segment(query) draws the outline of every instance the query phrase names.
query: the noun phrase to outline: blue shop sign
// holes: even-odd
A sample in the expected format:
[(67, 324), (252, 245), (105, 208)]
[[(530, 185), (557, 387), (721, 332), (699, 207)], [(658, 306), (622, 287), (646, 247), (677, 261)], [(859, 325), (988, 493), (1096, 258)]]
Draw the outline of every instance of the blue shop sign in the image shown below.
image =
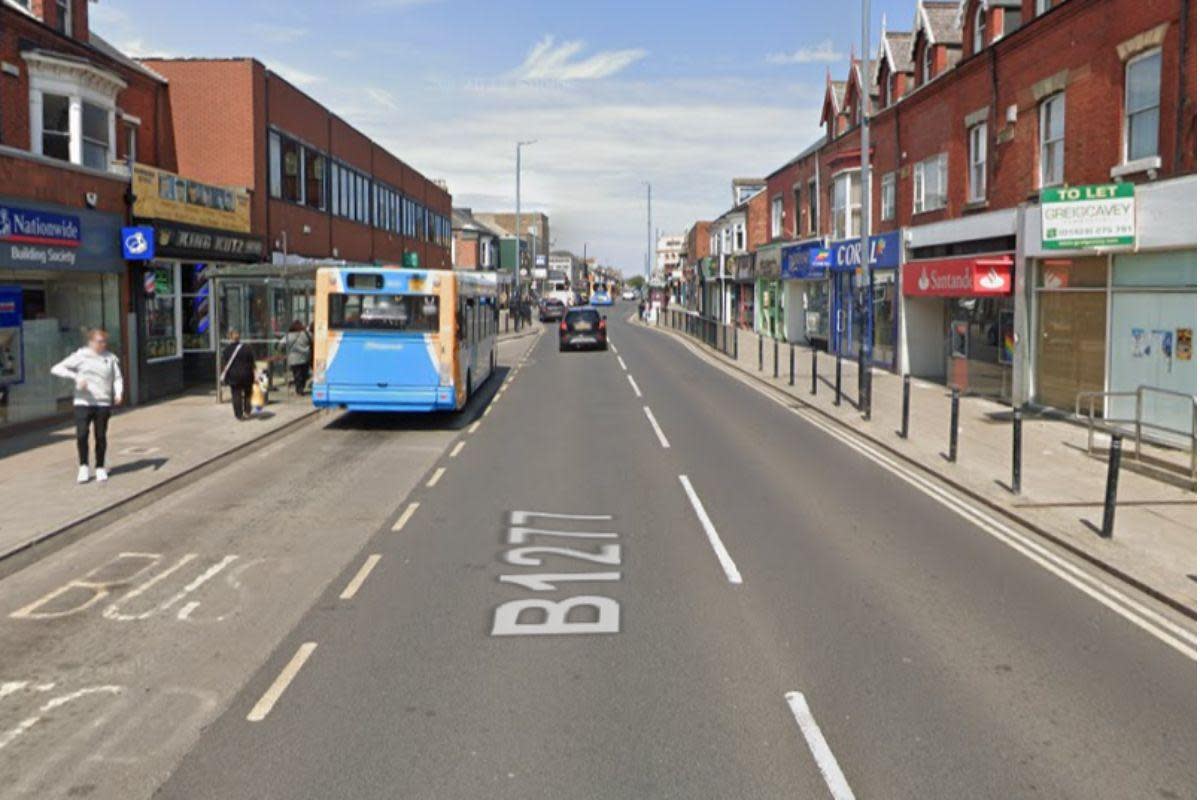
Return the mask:
[(19, 384), (23, 382), (23, 297), (21, 286), (0, 286), (0, 385)]
[(125, 263), (121, 258), (121, 215), (110, 213), (0, 196), (0, 269), (18, 269), (27, 268), (43, 270), (120, 273), (125, 270)]
[[(869, 263), (872, 269), (897, 269), (900, 264), (900, 255), (901, 245), (899, 232), (891, 232), (870, 237), (869, 243), (870, 251)], [(836, 272), (856, 271), (861, 265), (861, 238), (854, 238), (833, 242), (828, 249), (831, 257), (830, 269)]]
[(785, 279), (822, 279), (826, 277), (830, 262), (830, 251), (816, 243), (802, 243), (781, 248), (781, 277)]
[(82, 238), (80, 221), (77, 216), (60, 214), (37, 210), (6, 205), (0, 205), (0, 242), (17, 244), (44, 245), (75, 248), (79, 246)]
[(125, 259), (131, 261), (144, 261), (153, 260), (155, 256), (155, 248), (154, 229), (149, 226), (137, 226), (133, 227), (123, 227), (121, 232), (122, 252)]

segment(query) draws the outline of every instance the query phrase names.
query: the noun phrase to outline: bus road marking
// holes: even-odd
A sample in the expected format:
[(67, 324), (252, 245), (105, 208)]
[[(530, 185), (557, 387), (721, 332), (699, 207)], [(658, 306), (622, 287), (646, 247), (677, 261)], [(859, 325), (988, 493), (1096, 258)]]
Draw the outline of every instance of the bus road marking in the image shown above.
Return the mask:
[(340, 595), (340, 599), (345, 600), (352, 599), (361, 587), (371, 572), (380, 560), (382, 555), (376, 554), (370, 554), (362, 566), (347, 585)]
[(401, 531), (421, 504), (418, 502), (411, 502), (393, 525), (391, 530), (395, 532)]
[(318, 645), (314, 642), (307, 642), (302, 644), (289, 662), (271, 685), (247, 715), (246, 719), (251, 722), (257, 722), (265, 719)]
[(737, 584), (742, 584), (742, 577), (736, 565), (722, 541), (715, 527), (707, 513), (697, 493), (686, 475), (679, 475), (679, 479), (714, 551), (730, 583)]
[(426, 484), (427, 488), (432, 488), (438, 483), (446, 471), (446, 467), (439, 467), (433, 474)]
[(670, 444), (649, 407), (644, 405), (643, 410), (651, 425), (660, 443), (663, 448), (670, 448)]
[(814, 718), (802, 693), (794, 691), (786, 694), (786, 700), (834, 800), (854, 800), (854, 794), (848, 784), (834, 755)]
[(635, 393), (636, 397), (640, 398), (642, 397), (642, 393), (631, 374), (626, 376)]
[(456, 458), (465, 446), (466, 442), (464, 441), (459, 441), (451, 451), (449, 455), (450, 458)]

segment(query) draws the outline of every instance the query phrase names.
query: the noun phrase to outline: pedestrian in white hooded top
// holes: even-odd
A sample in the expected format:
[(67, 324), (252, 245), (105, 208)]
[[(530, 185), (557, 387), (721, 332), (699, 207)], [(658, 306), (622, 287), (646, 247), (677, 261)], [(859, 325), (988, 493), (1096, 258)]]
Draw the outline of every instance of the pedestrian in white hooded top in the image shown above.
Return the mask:
[(118, 358), (108, 350), (108, 334), (103, 328), (94, 328), (88, 331), (88, 343), (50, 369), (53, 375), (74, 381), (74, 412), (79, 468), (77, 478), (78, 483), (86, 483), (89, 479), (88, 445), (89, 429), (93, 429), (95, 434), (95, 477), (98, 482), (107, 481), (108, 475), (105, 466), (105, 455), (107, 447), (107, 429), (112, 408), (123, 403), (123, 379)]

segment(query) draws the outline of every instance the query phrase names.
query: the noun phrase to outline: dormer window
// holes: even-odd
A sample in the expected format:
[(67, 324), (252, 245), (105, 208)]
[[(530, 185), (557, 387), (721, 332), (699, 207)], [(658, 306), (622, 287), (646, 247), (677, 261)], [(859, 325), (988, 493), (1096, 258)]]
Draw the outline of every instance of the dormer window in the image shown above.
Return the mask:
[(922, 68), (923, 82), (928, 83), (933, 77), (934, 64), (933, 51), (933, 47), (929, 45), (925, 45), (923, 52), (923, 61)]
[(982, 1), (976, 9), (975, 16), (973, 42), (973, 53), (981, 52), (987, 43), (987, 11)]
[(71, 0), (55, 0), (55, 6), (56, 14), (55, 27), (58, 32), (67, 36), (72, 36), (73, 30), (72, 19)]

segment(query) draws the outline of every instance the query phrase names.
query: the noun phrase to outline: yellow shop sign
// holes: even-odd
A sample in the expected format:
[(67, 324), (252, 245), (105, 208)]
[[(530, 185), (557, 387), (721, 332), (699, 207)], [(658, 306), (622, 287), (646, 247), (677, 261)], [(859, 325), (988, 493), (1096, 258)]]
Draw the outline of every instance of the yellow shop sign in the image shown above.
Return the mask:
[(246, 233), (250, 231), (250, 200), (247, 190), (211, 185), (184, 178), (174, 173), (135, 163), (132, 174), (132, 189), (135, 196), (134, 215), (139, 218), (169, 220), (193, 225)]

